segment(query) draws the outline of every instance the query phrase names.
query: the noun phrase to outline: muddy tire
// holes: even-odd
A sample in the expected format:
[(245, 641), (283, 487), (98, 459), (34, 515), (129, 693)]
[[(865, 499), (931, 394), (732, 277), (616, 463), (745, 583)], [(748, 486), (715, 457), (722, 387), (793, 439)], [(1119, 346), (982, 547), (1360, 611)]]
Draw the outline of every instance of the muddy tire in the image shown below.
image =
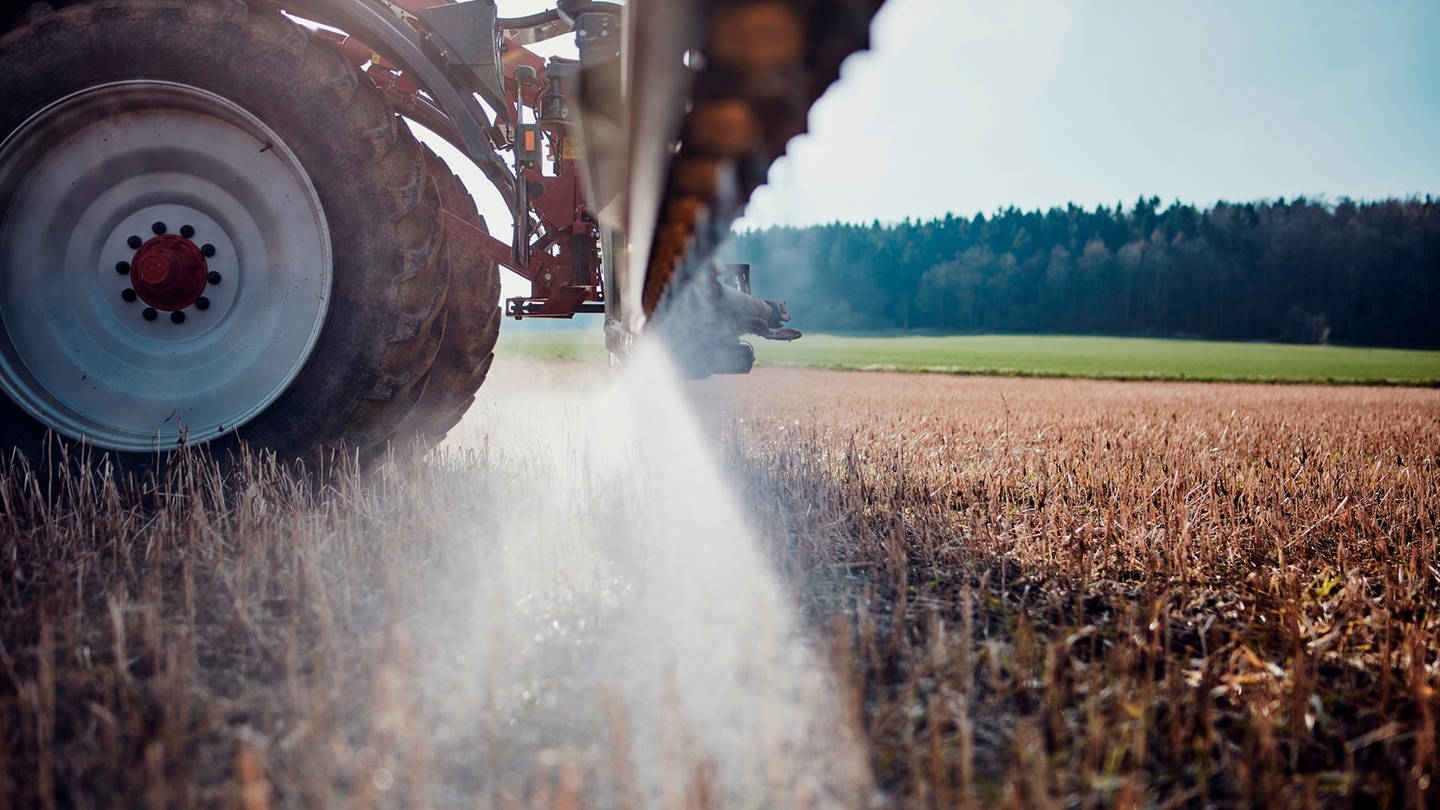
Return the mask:
[[(438, 260), (449, 281), (442, 317), (443, 333), (439, 351), (418, 390), (415, 407), (396, 435), (396, 441), (438, 442), (461, 418), (475, 400), (475, 394), (489, 372), (502, 320), (499, 271), (493, 259), (470, 247), (448, 231), (443, 234)], [(427, 147), (423, 147), (428, 172), (434, 181), (443, 209), (482, 230), (488, 229), (468, 191), (444, 161)]]
[(225, 0), (91, 0), (58, 7), (35, 4), (0, 38), (0, 280), (0, 440), (37, 459), (49, 434), (115, 454), (128, 464), (145, 465), (176, 444), (207, 445), (223, 454), (245, 444), (301, 458), (340, 447), (373, 448), (394, 434), (413, 406), (441, 343), (448, 264), (442, 261), (440, 200), (419, 145), (376, 89), (332, 45), (279, 15)]

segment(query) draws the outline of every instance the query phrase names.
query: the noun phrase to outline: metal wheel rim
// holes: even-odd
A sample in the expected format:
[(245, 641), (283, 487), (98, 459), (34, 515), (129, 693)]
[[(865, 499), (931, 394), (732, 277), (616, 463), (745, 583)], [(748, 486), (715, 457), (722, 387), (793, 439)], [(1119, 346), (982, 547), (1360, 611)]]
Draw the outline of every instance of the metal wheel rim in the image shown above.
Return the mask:
[[(130, 81), (95, 86), (63, 98), (31, 116), (0, 144), (0, 386), (31, 417), (62, 434), (107, 449), (142, 452), (211, 440), (249, 423), (285, 392), (309, 359), (324, 325), (333, 283), (331, 243), (319, 196), (299, 160), (278, 136), (245, 108), (203, 89), (170, 82)], [(179, 324), (169, 312), (147, 321), (144, 301), (129, 300), (130, 279), (116, 268), (135, 254), (131, 236), (149, 240), (153, 223), (164, 223), (171, 235), (188, 225), (195, 242), (213, 247), (208, 266), (220, 281), (206, 286), (206, 309), (191, 305)]]

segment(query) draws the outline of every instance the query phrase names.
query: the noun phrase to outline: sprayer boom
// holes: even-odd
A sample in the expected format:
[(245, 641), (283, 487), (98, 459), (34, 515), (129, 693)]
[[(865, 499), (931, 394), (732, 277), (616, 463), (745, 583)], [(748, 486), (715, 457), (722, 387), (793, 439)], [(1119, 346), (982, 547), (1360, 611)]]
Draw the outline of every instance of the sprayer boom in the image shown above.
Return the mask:
[[(665, 330), (693, 343), (686, 322), (713, 314), (733, 321), (729, 342), (744, 332), (794, 340), (784, 303), (755, 299), (745, 286), (722, 285), (711, 255), (790, 138), (804, 131), (809, 107), (837, 76), (841, 60), (868, 43), (868, 25), (881, 0), (639, 0), (628, 5), (567, 1), (546, 12), (504, 19), (490, 0), (433, 5), (432, 0), (302, 0), (287, 7), (333, 22), (353, 34), (341, 46), (369, 61), (369, 73), (400, 111), (421, 120), (472, 156), (510, 202), (516, 226), (508, 245), (455, 216), (446, 216), (446, 228), (464, 242), (531, 282), (531, 294), (507, 301), (506, 315), (513, 318), (568, 318), (580, 313), (605, 312), (609, 347), (619, 355), (650, 322), (674, 321)], [(580, 58), (539, 58), (525, 47), (543, 40), (573, 34)]]

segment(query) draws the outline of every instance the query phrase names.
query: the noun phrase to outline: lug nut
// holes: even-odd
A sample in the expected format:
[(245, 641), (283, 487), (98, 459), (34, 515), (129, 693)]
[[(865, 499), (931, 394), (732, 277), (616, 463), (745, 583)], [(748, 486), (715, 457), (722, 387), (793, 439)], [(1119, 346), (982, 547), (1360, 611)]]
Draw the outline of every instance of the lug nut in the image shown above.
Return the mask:
[(121, 275), (126, 275), (130, 273), (131, 269), (129, 262), (125, 261), (119, 261), (115, 266), (116, 272)]
[(164, 235), (167, 231), (166, 223), (157, 221), (158, 222), (153, 223), (151, 227), (152, 232), (156, 235)]
[(148, 321), (153, 321), (157, 319), (158, 315), (157, 310), (152, 307), (147, 307), (142, 313), (143, 318)]
[(143, 240), (137, 235), (131, 235), (127, 241), (127, 245), (132, 249), (138, 249), (143, 245)]
[(212, 270), (207, 273), (207, 282), (212, 285), (218, 285), (222, 280), (221, 274), (217, 271)]
[(194, 236), (195, 230), (193, 226), (187, 224), (182, 226), (179, 233), (183, 237), (188, 239)]
[(130, 288), (122, 289), (121, 295), (122, 299), (127, 302), (134, 302), (137, 298), (137, 294), (135, 290)]
[(201, 248), (201, 255), (207, 258), (212, 257), (216, 254), (216, 249), (212, 244), (206, 243)]
[(174, 324), (182, 324), (186, 320), (186, 316), (184, 312), (180, 310), (176, 310), (171, 313), (171, 319)]
[(208, 298), (204, 296), (199, 296), (194, 303), (195, 307), (200, 310), (207, 310), (210, 306), (210, 302)]

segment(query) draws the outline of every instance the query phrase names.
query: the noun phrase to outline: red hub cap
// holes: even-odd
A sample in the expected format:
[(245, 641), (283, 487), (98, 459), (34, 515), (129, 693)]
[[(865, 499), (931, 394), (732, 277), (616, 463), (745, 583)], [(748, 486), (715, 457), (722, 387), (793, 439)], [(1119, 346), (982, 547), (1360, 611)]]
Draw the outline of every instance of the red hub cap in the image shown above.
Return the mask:
[(132, 287), (146, 304), (160, 310), (181, 310), (195, 303), (205, 289), (207, 282), (207, 265), (199, 247), (189, 240), (180, 236), (162, 235), (150, 239), (137, 250), (132, 261)]

